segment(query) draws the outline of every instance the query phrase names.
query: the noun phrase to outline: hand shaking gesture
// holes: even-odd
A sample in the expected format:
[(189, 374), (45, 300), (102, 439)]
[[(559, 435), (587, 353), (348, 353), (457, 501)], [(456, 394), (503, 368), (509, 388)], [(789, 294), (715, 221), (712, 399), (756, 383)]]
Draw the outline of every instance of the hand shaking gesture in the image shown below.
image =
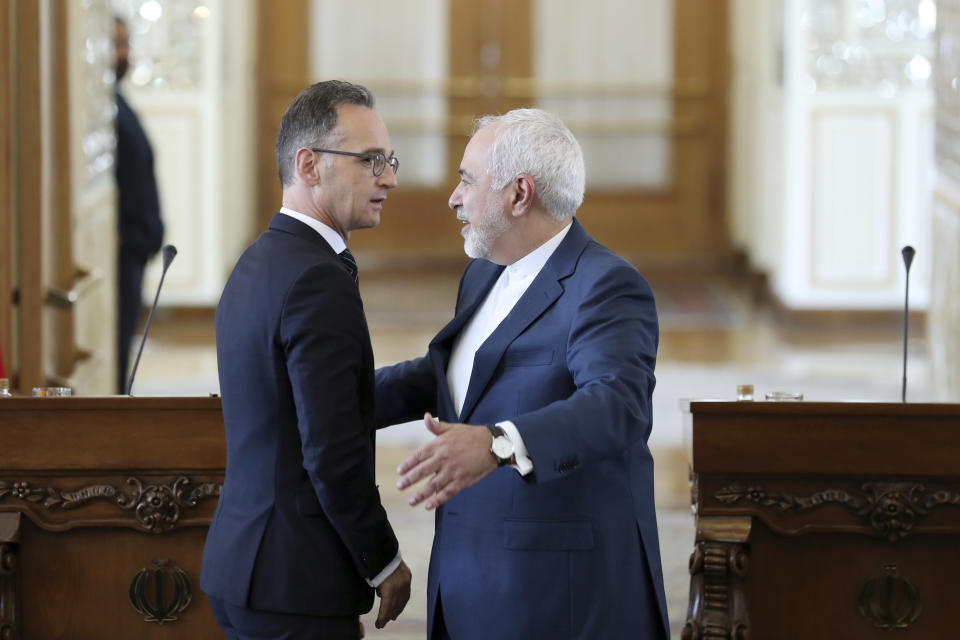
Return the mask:
[(424, 417), (425, 426), (438, 437), (419, 448), (397, 468), (401, 476), (397, 483), (397, 488), (403, 490), (424, 478), (430, 477), (409, 500), (410, 506), (415, 506), (426, 500), (425, 509), (431, 510), (443, 504), (462, 490), (476, 483), (497, 468), (497, 461), (490, 451), (491, 441), (490, 431), (484, 426), (444, 423), (435, 419), (429, 412)]

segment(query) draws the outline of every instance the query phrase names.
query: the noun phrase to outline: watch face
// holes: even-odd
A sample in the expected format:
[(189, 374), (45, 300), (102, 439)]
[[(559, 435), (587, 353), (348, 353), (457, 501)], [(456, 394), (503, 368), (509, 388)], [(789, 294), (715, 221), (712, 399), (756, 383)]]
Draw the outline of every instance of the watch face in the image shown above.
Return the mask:
[(512, 443), (507, 437), (499, 436), (501, 437), (494, 438), (492, 444), (492, 451), (496, 457), (502, 460), (508, 459), (514, 455), (514, 448)]

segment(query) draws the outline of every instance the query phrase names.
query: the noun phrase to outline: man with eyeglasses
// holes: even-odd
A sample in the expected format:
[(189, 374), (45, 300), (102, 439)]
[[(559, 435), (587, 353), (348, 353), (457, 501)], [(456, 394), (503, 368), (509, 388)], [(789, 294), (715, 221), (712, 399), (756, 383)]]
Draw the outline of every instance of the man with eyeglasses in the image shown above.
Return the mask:
[(422, 417), (435, 437), (400, 465), (399, 489), (426, 479), (409, 501), (437, 509), (428, 580), (428, 637), (434, 640), (552, 640), (562, 638), (631, 638), (657, 640), (669, 637), (654, 503), (652, 458), (648, 448), (659, 325), (651, 289), (633, 266), (593, 240), (574, 217), (583, 199), (585, 184), (584, 158), (575, 137), (557, 117), (539, 109), (522, 109), (480, 119), (459, 166), (460, 181), (448, 201), (461, 223), (466, 252), (472, 259), (462, 275), (453, 319), (431, 342), (426, 356), (376, 371), (377, 424), (381, 426)]
[(346, 246), (352, 231), (377, 226), (387, 193), (397, 185), (398, 163), (385, 126), (373, 109), (373, 97), (365, 87), (333, 80), (306, 87), (288, 106), (277, 135), (276, 156), (283, 190), (282, 207), (265, 231), (240, 257), (224, 289), (216, 312), (216, 341), (227, 450), (226, 475), (218, 506), (206, 541), (200, 583), (227, 638), (354, 639), (362, 636), (359, 615), (372, 609), (375, 591), (380, 597), (377, 628), (398, 617), (409, 599), (411, 574), (401, 557), (374, 480), (373, 354), (357, 285), (357, 264)]

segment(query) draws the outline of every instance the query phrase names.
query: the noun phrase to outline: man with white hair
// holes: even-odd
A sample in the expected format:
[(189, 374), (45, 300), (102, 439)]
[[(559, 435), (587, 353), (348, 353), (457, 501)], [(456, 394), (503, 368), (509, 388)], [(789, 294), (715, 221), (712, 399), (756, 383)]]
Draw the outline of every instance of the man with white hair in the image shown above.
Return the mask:
[(665, 638), (669, 636), (654, 506), (653, 460), (647, 447), (659, 327), (651, 289), (634, 267), (592, 239), (573, 216), (583, 200), (585, 172), (580, 144), (556, 116), (534, 108), (481, 118), (460, 162), (460, 181), (448, 202), (464, 225), (465, 252), (473, 258), (462, 275), (454, 319), (432, 340), (426, 356), (376, 371), (376, 425), (384, 426), (422, 416), (435, 437), (399, 466), (401, 490), (427, 478), (409, 501), (438, 511), (428, 581), (428, 637), (435, 639)]

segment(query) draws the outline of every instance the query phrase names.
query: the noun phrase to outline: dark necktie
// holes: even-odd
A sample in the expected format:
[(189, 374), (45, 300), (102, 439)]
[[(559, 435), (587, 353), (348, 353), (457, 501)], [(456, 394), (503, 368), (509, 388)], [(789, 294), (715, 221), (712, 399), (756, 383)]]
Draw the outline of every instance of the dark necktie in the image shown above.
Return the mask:
[(358, 268), (356, 260), (350, 250), (345, 248), (338, 256), (345, 266), (351, 276), (355, 282), (358, 282)]

